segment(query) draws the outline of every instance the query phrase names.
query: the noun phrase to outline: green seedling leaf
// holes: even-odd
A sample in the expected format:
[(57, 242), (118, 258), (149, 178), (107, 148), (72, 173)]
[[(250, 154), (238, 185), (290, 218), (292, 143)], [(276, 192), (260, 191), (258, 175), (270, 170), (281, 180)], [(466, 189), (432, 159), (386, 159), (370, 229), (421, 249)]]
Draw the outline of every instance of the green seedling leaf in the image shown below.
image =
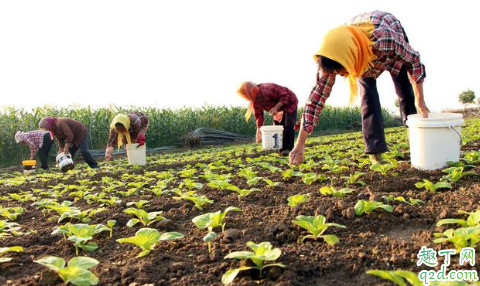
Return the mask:
[(319, 190), (322, 195), (329, 195), (335, 197), (344, 197), (352, 193), (355, 190), (348, 188), (343, 188), (337, 191), (331, 186), (325, 186), (321, 188)]
[(310, 198), (310, 194), (299, 194), (295, 195), (288, 197), (287, 202), (288, 200), (288, 205), (292, 207), (295, 207), (302, 203), (308, 202)]
[(325, 217), (321, 215), (315, 216), (305, 216), (301, 215), (296, 217), (297, 218), (291, 222), (303, 228), (311, 233), (311, 235), (304, 236), (301, 240), (302, 243), (306, 238), (311, 238), (315, 240), (319, 238), (323, 238), (330, 246), (338, 242), (338, 238), (333, 235), (326, 236), (322, 234), (330, 227), (347, 228), (343, 225), (332, 223), (327, 223)]
[(21, 252), (24, 250), (23, 247), (19, 246), (14, 246), (10, 247), (0, 247), (0, 264), (1, 263), (7, 262), (12, 260), (12, 258), (5, 257), (1, 257), (2, 256), (6, 253), (11, 252)]
[(176, 232), (172, 232), (160, 234), (158, 230), (150, 228), (142, 228), (136, 232), (135, 236), (127, 238), (116, 239), (118, 243), (130, 243), (135, 245), (141, 248), (142, 252), (136, 257), (139, 258), (146, 256), (150, 253), (159, 241), (166, 240), (170, 240), (182, 238), (183, 234)]
[(70, 260), (67, 267), (65, 267), (65, 260), (61, 258), (52, 256), (48, 256), (35, 261), (33, 261), (39, 264), (43, 265), (56, 272), (65, 283), (71, 283), (74, 285), (83, 286), (96, 285), (99, 283), (99, 279), (91, 272), (88, 269), (95, 266), (100, 262), (92, 258), (86, 257), (75, 257)]
[(380, 208), (390, 213), (393, 211), (393, 207), (390, 205), (384, 204), (380, 202), (376, 201), (371, 201), (359, 200), (354, 207), (356, 216), (364, 214), (362, 213), (366, 213), (368, 214), (372, 212), (376, 209)]

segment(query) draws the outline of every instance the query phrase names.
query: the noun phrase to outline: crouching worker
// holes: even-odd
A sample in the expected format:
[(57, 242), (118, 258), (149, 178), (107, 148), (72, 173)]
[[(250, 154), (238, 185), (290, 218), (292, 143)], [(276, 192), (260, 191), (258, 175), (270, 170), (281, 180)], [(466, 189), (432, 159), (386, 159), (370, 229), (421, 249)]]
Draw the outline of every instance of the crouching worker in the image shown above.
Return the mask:
[(275, 125), (283, 125), (283, 145), (279, 155), (287, 156), (294, 146), (294, 128), (297, 117), (297, 110), (298, 100), (295, 94), (287, 88), (273, 83), (268, 83), (256, 84), (248, 81), (241, 84), (237, 91), (240, 96), (250, 102), (250, 104), (245, 115), (247, 122), (253, 112), (256, 122), (257, 129), (256, 136), (256, 142), (259, 143), (262, 137), (260, 127), (264, 126), (264, 119), (263, 112), (267, 110), (273, 118)]
[(15, 139), (16, 143), (20, 143), (28, 145), (30, 150), (30, 160), (35, 160), (37, 154), (39, 158), (41, 163), (41, 169), (48, 169), (48, 155), (51, 147), (54, 141), (49, 132), (41, 130), (36, 130), (32, 131), (26, 131), (28, 132), (17, 131), (15, 135)]
[(112, 154), (114, 150), (114, 145), (116, 144), (119, 150), (125, 142), (124, 139), (125, 137), (127, 144), (138, 143), (140, 146), (145, 144), (146, 137), (145, 136), (149, 126), (149, 120), (143, 113), (139, 112), (132, 112), (127, 115), (125, 114), (120, 114), (116, 115), (112, 121), (110, 126), (109, 137), (105, 153), (105, 160), (108, 161), (112, 159)]
[(47, 130), (57, 139), (59, 147), (59, 153), (71, 154), (72, 158), (79, 149), (86, 163), (92, 168), (98, 168), (98, 164), (89, 152), (88, 149), (88, 130), (86, 126), (80, 122), (73, 119), (67, 118), (45, 117), (39, 123), (39, 127), (42, 129)]

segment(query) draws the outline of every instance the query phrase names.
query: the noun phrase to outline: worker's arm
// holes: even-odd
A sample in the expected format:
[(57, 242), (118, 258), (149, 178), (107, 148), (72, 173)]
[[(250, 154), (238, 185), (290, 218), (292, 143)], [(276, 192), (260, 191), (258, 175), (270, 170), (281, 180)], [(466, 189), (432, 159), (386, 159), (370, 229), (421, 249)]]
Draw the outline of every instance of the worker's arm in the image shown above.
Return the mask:
[(415, 104), (418, 113), (422, 114), (423, 117), (426, 118), (428, 117), (429, 110), (425, 103), (423, 91), (423, 82), (419, 82), (421, 83), (412, 83), (413, 88), (415, 97)]

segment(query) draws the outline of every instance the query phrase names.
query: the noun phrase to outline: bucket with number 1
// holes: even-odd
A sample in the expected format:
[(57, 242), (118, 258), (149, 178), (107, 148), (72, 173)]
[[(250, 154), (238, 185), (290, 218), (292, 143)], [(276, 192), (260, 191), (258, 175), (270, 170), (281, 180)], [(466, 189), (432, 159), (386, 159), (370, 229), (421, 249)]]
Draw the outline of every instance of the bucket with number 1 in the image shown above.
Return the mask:
[(283, 131), (284, 127), (280, 125), (274, 125), (270, 126), (263, 126), (260, 128), (262, 135), (262, 149), (265, 150), (278, 150), (282, 149), (283, 145)]

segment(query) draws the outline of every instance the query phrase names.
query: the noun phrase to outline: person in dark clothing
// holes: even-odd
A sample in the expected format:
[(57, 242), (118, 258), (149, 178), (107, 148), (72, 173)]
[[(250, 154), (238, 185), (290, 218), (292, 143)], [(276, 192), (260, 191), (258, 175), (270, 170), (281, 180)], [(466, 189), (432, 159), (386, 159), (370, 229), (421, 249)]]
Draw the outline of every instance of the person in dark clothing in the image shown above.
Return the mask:
[(45, 117), (39, 123), (39, 127), (42, 129), (47, 130), (57, 139), (59, 147), (59, 153), (62, 152), (66, 154), (70, 153), (72, 157), (74, 156), (79, 149), (86, 163), (92, 168), (98, 168), (98, 165), (96, 161), (88, 151), (88, 128), (83, 124), (75, 120), (68, 118)]

